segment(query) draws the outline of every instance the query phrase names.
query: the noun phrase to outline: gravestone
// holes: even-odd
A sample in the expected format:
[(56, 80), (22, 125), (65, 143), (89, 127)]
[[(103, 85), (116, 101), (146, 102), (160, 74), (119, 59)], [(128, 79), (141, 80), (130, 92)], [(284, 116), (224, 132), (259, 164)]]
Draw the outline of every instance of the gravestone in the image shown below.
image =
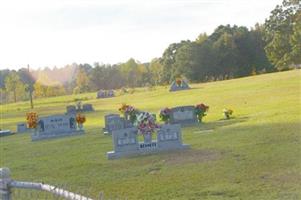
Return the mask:
[(97, 93), (97, 98), (105, 98), (105, 91), (101, 90), (100, 89)]
[(53, 138), (83, 134), (84, 132), (83, 130), (79, 130), (76, 128), (78, 128), (75, 115), (72, 115), (69, 114), (65, 115), (54, 115), (46, 117), (41, 117), (38, 122), (38, 124), (36, 130), (32, 135), (32, 141)]
[(169, 89), (170, 92), (182, 90), (186, 90), (190, 89), (190, 88), (186, 81), (184, 80), (182, 80), (181, 83), (181, 85), (179, 85), (175, 82), (177, 81), (173, 81), (170, 87), (170, 91)]
[(99, 90), (97, 93), (97, 98), (105, 98), (114, 97), (115, 95), (113, 90), (107, 90), (109, 91), (105, 90)]
[(134, 126), (133, 125), (130, 121), (126, 120), (122, 117), (121, 117), (117, 114), (108, 114), (110, 115), (105, 115), (105, 128), (103, 128), (104, 135), (105, 134), (111, 134), (113, 130), (117, 130), (126, 128), (130, 128)]
[(27, 124), (25, 123), (21, 123), (17, 124), (17, 132), (19, 133), (23, 133), (27, 131), (28, 129), (27, 128)]
[(13, 133), (9, 130), (0, 130), (0, 137), (5, 136), (13, 135), (11, 134)]
[(77, 111), (76, 106), (72, 105), (70, 105), (66, 107), (67, 113), (68, 114), (76, 114)]
[(165, 125), (164, 124), (158, 132), (157, 135), (158, 144), (158, 148), (164, 150), (169, 150), (185, 148), (188, 145), (184, 145), (182, 144), (181, 127), (179, 124), (172, 125), (168, 124)]
[(147, 143), (142, 142), (138, 142), (138, 130), (136, 127), (130, 128), (121, 129), (112, 131), (112, 137), (113, 141), (114, 151), (107, 152), (108, 159), (114, 159), (122, 157), (139, 155), (155, 153), (163, 151), (170, 151), (189, 148), (189, 145), (182, 144), (182, 140), (181, 129), (180, 125), (174, 125), (168, 124), (170, 125), (163, 125), (158, 131), (157, 140), (152, 140), (151, 142)]
[(109, 90), (108, 93), (108, 97), (114, 97), (115, 95), (113, 90)]
[(171, 108), (171, 112), (170, 121), (171, 124), (176, 124), (187, 125), (199, 123), (198, 122), (197, 116), (195, 112), (195, 107), (193, 106), (181, 106), (179, 107)]
[(86, 112), (90, 112), (94, 111), (92, 104), (83, 104), (82, 109), (82, 111)]

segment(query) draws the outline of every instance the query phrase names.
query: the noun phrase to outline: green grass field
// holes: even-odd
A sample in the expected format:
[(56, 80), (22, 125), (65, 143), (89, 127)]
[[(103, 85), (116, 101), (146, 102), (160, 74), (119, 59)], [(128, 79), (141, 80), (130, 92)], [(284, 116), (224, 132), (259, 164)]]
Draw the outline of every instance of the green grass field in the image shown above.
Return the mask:
[[(0, 166), (10, 167), (13, 179), (28, 181), (43, 182), (56, 185), (66, 184), (68, 189), (80, 192), (84, 191), (87, 196), (96, 197), (101, 190), (107, 199), (252, 199), (301, 199), (301, 108), (300, 104), (301, 80), (301, 70), (289, 71), (224, 81), (190, 85), (193, 89), (185, 91), (170, 93), (167, 87), (159, 87), (152, 91), (141, 88), (136, 90), (135, 94), (128, 94), (109, 99), (95, 99), (96, 93), (60, 97), (35, 100), (35, 111), (41, 116), (64, 113), (67, 105), (74, 104), (76, 98), (87, 99), (82, 103), (92, 103), (97, 112), (86, 114), (85, 135), (35, 142), (31, 142), (30, 134), (18, 134), (0, 138)], [(112, 137), (103, 135), (101, 130), (104, 125), (103, 116), (108, 113), (117, 113), (121, 103), (127, 103), (139, 109), (158, 113), (161, 108), (185, 105), (194, 105), (202, 102), (210, 106), (209, 112), (201, 125), (182, 129), (184, 143), (192, 145), (190, 150), (173, 152), (115, 160), (107, 160), (106, 152), (112, 150)], [(25, 122), (25, 115), (29, 110), (29, 102), (21, 102), (15, 104), (1, 105), (1, 128), (15, 130), (17, 122)], [(225, 107), (234, 109), (234, 118), (230, 120), (222, 120), (222, 111)]]

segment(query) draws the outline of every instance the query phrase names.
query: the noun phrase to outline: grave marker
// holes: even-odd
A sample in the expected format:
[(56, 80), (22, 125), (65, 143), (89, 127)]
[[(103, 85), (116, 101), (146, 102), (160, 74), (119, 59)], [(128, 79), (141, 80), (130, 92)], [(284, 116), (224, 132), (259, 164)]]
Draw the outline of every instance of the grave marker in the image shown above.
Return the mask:
[(68, 114), (76, 114), (77, 111), (76, 106), (72, 105), (70, 105), (66, 107), (67, 113)]
[(108, 114), (110, 115), (105, 115), (105, 128), (103, 128), (104, 135), (105, 134), (111, 134), (113, 130), (117, 130), (126, 128), (130, 128), (133, 127), (133, 124), (127, 120), (126, 120), (122, 117), (121, 117), (117, 114)]
[(105, 98), (114, 97), (115, 96), (114, 91), (115, 90), (99, 90), (97, 93), (97, 98)]
[(86, 112), (90, 112), (94, 111), (94, 109), (92, 105), (93, 104), (83, 104), (82, 109), (82, 111)]
[(18, 124), (17, 125), (17, 132), (19, 133), (23, 133), (27, 131), (28, 131), (27, 124), (25, 123), (20, 123)]
[(46, 117), (43, 117), (39, 118), (38, 124), (36, 130), (36, 132), (32, 134), (32, 141), (44, 139), (54, 138), (59, 137), (70, 136), (82, 134), (85, 132), (82, 130), (78, 130), (77, 128), (77, 124), (75, 115), (71, 115), (67, 114), (68, 115), (54, 115)]
[(127, 156), (131, 156), (144, 154), (155, 153), (163, 151), (170, 151), (180, 149), (184, 149), (189, 148), (189, 145), (182, 144), (181, 128), (180, 125), (172, 125), (162, 125), (158, 131), (158, 135), (156, 140), (151, 141), (150, 143), (138, 142), (138, 130), (136, 127), (130, 128), (121, 129), (112, 131), (112, 136), (114, 148), (114, 151), (107, 152), (108, 159), (114, 159)]
[(199, 123), (198, 122), (197, 116), (195, 112), (195, 107), (193, 106), (181, 106), (179, 107), (171, 108), (171, 112), (170, 121), (171, 124), (177, 124), (186, 125)]
[(186, 81), (185, 80), (181, 80), (181, 84), (179, 86), (176, 81), (173, 81), (170, 87), (169, 91), (172, 92), (182, 90), (186, 90), (190, 89), (190, 88)]

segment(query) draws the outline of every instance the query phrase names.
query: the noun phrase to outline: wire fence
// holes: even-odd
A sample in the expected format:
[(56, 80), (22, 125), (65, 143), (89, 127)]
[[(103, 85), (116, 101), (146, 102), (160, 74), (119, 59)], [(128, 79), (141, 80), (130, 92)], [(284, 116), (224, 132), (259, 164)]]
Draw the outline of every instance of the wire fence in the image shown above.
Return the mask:
[(72, 192), (66, 189), (66, 185), (61, 185), (55, 186), (47, 184), (41, 183), (30, 182), (16, 181), (11, 179), (10, 174), (10, 170), (7, 168), (0, 168), (0, 194), (1, 200), (19, 200), (17, 199), (26, 200), (83, 200), (104, 200), (104, 196), (101, 191), (97, 197), (93, 199), (83, 195), (89, 192), (86, 190), (79, 192)]

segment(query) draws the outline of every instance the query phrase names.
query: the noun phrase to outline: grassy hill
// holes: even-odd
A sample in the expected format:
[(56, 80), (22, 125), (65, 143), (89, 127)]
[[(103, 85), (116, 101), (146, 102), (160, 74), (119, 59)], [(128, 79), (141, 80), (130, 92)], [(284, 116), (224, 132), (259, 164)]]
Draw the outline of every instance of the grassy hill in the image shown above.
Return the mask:
[[(101, 190), (107, 199), (125, 198), (130, 199), (301, 199), (301, 110), (300, 99), (301, 75), (300, 70), (291, 71), (269, 74), (231, 80), (193, 85), (191, 90), (169, 93), (167, 87), (159, 87), (151, 91), (144, 89), (137, 89), (134, 94), (128, 94), (109, 99), (95, 99), (96, 93), (35, 100), (35, 111), (41, 116), (58, 113), (64, 113), (66, 105), (74, 104), (75, 99), (85, 99), (82, 103), (92, 103), (97, 112), (87, 114), (86, 135), (35, 142), (31, 142), (29, 134), (19, 134), (0, 138), (0, 166), (6, 166), (11, 169), (13, 178), (18, 180), (37, 181), (58, 185), (66, 184), (68, 189), (95, 197)], [(182, 128), (184, 143), (191, 145), (191, 149), (186, 151), (165, 153), (117, 160), (107, 160), (106, 152), (112, 150), (112, 140), (110, 136), (103, 135), (101, 130), (104, 125), (103, 116), (108, 113), (117, 113), (121, 103), (127, 103), (139, 109), (158, 113), (160, 108), (184, 105), (194, 105), (202, 102), (210, 106), (209, 112), (200, 126)], [(29, 102), (22, 102), (14, 104), (1, 105), (1, 128), (16, 130), (16, 123), (25, 121), (25, 113), (29, 111)], [(222, 120), (222, 111), (225, 107), (234, 109), (234, 118), (230, 120)]]

